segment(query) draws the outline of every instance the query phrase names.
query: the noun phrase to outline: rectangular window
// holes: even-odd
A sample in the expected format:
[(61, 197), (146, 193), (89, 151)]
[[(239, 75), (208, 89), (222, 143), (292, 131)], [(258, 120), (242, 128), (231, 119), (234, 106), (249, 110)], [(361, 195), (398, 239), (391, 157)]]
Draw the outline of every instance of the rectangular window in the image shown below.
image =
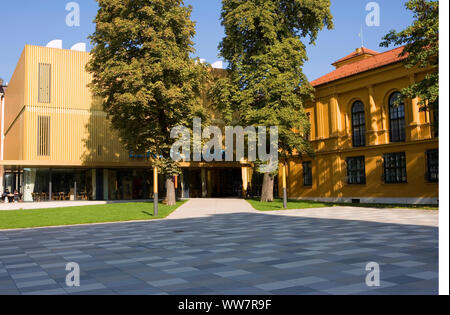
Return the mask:
[(439, 154), (437, 149), (435, 150), (430, 150), (426, 152), (427, 156), (427, 180), (430, 182), (435, 182), (435, 183), (439, 182)]
[(51, 87), (51, 65), (49, 64), (39, 63), (39, 68), (38, 89), (38, 102), (41, 103), (50, 103)]
[(50, 154), (50, 117), (48, 116), (38, 116), (38, 149), (37, 147), (38, 156), (49, 156)]
[(389, 184), (402, 183), (406, 183), (407, 181), (406, 153), (402, 152), (400, 153), (393, 153), (384, 155), (384, 179), (385, 183)]
[(363, 157), (351, 157), (347, 159), (347, 168), (348, 184), (366, 184), (365, 160), (365, 159), (364, 155)]
[(312, 186), (312, 163), (310, 162), (304, 162), (303, 165), (303, 178), (304, 186)]

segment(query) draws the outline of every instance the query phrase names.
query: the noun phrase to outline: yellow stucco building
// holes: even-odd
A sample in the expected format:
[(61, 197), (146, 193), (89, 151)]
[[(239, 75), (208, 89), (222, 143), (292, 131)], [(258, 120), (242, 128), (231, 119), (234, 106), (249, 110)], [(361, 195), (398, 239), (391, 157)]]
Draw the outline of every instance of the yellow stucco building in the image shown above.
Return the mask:
[(361, 48), (334, 63), (335, 70), (312, 82), (316, 90), (315, 101), (305, 107), (311, 122), (310, 139), (315, 153), (313, 157), (292, 157), (287, 160), (288, 177), (287, 182), (288, 197), (326, 201), (342, 201), (346, 202), (434, 204), (438, 202), (438, 140), (434, 125), (434, 113), (429, 111), (420, 111), (417, 99), (406, 101), (398, 107), (393, 104), (398, 96), (398, 91), (424, 78), (426, 69), (406, 69), (402, 63), (403, 58), (399, 57), (402, 47), (381, 53)]
[[(437, 157), (438, 141), (433, 129), (433, 112), (419, 112), (417, 100), (408, 101), (399, 107), (390, 106), (400, 89), (424, 77), (425, 71), (418, 69), (406, 70), (399, 57), (399, 49), (381, 53), (362, 48), (335, 63), (336, 70), (312, 82), (316, 89), (316, 99), (305, 107), (312, 124), (310, 139), (316, 154), (312, 157), (293, 156), (288, 161), (288, 197), (335, 201), (422, 203), (430, 204), (438, 202), (438, 164)], [(93, 98), (88, 87), (92, 77), (84, 70), (89, 57), (89, 53), (26, 45), (4, 95), (4, 111), (2, 117), (2, 152), (0, 184), (12, 191), (16, 189), (22, 194), (25, 201), (60, 200), (111, 200), (150, 199), (152, 193), (153, 179), (149, 156), (140, 156), (124, 150), (115, 131), (111, 127), (99, 101)], [(224, 163), (181, 163), (184, 171), (178, 182), (178, 197), (240, 197), (249, 189), (256, 196), (261, 189), (261, 176), (251, 171), (251, 165), (244, 162)]]

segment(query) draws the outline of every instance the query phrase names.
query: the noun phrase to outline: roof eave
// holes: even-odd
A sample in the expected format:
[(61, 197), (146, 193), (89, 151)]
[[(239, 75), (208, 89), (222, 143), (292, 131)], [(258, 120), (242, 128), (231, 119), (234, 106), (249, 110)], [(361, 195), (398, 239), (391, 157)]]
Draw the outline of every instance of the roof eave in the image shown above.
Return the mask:
[(378, 66), (352, 74), (339, 78), (315, 85), (311, 84), (314, 88), (320, 87), (327, 84), (333, 83), (337, 81), (347, 79), (364, 73), (378, 69), (395, 64), (400, 63), (404, 61), (404, 59), (399, 60), (395, 61), (394, 61), (390, 63)]

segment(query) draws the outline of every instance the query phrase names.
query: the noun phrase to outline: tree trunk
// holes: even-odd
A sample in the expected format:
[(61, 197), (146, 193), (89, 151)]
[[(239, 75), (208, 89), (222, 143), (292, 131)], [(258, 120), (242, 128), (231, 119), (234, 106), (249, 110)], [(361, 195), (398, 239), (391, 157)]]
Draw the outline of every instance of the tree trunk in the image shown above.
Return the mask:
[(274, 175), (270, 173), (264, 173), (262, 189), (261, 196), (261, 202), (273, 202), (274, 198)]
[(174, 182), (173, 176), (167, 176), (165, 186), (166, 184), (166, 197), (164, 201), (165, 204), (171, 206), (176, 205), (176, 198)]

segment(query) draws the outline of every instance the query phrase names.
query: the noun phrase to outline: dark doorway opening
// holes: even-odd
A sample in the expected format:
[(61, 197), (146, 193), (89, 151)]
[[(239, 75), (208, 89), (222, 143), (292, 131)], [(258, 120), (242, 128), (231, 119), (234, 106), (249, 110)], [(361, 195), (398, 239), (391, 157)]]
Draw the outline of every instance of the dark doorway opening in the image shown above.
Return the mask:
[(242, 173), (241, 168), (210, 168), (200, 169), (194, 168), (196, 169), (185, 169), (183, 173), (183, 198), (201, 198), (203, 189), (206, 189), (208, 198), (227, 198), (231, 197), (238, 198), (242, 197)]
[(240, 168), (231, 168), (227, 169), (212, 169), (210, 179), (211, 177), (211, 186), (212, 191), (208, 194), (215, 198), (240, 197), (242, 197), (242, 172)]

